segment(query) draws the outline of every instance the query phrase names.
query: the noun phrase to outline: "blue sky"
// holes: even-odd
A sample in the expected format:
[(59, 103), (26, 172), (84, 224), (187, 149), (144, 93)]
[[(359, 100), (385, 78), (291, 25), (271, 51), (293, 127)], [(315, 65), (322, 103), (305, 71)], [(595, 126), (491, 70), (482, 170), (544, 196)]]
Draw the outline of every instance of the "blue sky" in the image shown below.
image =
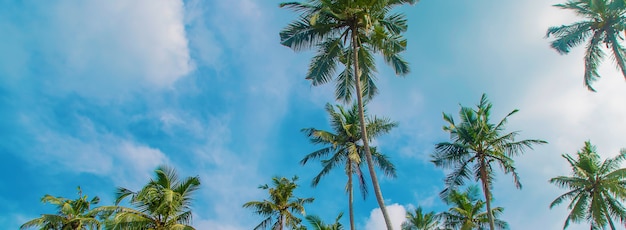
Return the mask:
[[(308, 185), (321, 167), (315, 163), (302, 167), (297, 163), (304, 155), (316, 149), (299, 130), (306, 127), (328, 128), (324, 105), (333, 101), (333, 85), (313, 87), (303, 78), (312, 52), (295, 53), (279, 44), (278, 32), (297, 15), (277, 7), (279, 1), (234, 0), (230, 1), (171, 0), (103, 1), (60, 0), (56, 1), (6, 1), (0, 1), (0, 129), (0, 225), (15, 229), (24, 222), (52, 210), (50, 206), (40, 204), (39, 199), (45, 194), (73, 197), (79, 184), (87, 195), (102, 197), (102, 204), (112, 204), (114, 187), (140, 188), (150, 178), (155, 167), (161, 164), (173, 165), (183, 176), (199, 175), (203, 181), (194, 203), (194, 225), (198, 229), (238, 230), (252, 228), (262, 219), (240, 206), (247, 201), (263, 199), (266, 194), (256, 186), (270, 182), (272, 176), (300, 176), (299, 197), (317, 197), (306, 211), (330, 221), (340, 212), (346, 213), (343, 222), (347, 224), (347, 200), (343, 190), (345, 177), (339, 170), (323, 180), (316, 189)], [(552, 7), (556, 0), (498, 1), (492, 0), (475, 2), (444, 0), (425, 0), (414, 6), (399, 8), (409, 16), (408, 49), (404, 55), (411, 65), (412, 71), (406, 78), (398, 78), (381, 62), (378, 85), (381, 92), (369, 106), (370, 113), (397, 121), (400, 126), (374, 143), (397, 164), (398, 178), (383, 179), (381, 185), (392, 216), (398, 222), (402, 221), (404, 210), (419, 205), (428, 210), (440, 211), (446, 208), (438, 198), (444, 172), (427, 161), (435, 143), (447, 140), (441, 112), (457, 114), (459, 103), (470, 106), (477, 103), (482, 93), (487, 93), (494, 105), (494, 118), (499, 119), (514, 108), (521, 111), (510, 119), (509, 130), (521, 130), (521, 138), (540, 138), (550, 142), (516, 159), (524, 188), (516, 191), (510, 177), (499, 175), (495, 187), (495, 205), (506, 207), (503, 217), (513, 229), (560, 229), (567, 213), (565, 205), (549, 210), (548, 204), (563, 191), (548, 183), (549, 178), (570, 173), (560, 154), (576, 152), (586, 140), (591, 140), (604, 157), (613, 156), (626, 145), (626, 119), (626, 84), (609, 58), (601, 68), (602, 79), (595, 84), (598, 93), (588, 92), (582, 85), (582, 49), (563, 57), (550, 49), (544, 34), (549, 26), (565, 24), (577, 20), (573, 14)], [(355, 202), (358, 229), (381, 229), (382, 220), (375, 213), (377, 206), (374, 195)], [(584, 225), (575, 225), (568, 229), (584, 229)]]

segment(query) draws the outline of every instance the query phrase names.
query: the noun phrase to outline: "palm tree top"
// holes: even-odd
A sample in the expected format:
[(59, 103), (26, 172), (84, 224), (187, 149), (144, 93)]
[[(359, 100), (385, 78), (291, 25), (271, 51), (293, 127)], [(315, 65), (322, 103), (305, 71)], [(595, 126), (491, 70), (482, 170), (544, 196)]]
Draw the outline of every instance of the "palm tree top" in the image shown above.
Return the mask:
[(622, 163), (626, 158), (626, 149), (622, 149), (617, 156), (602, 161), (600, 155), (596, 152), (596, 148), (588, 140), (577, 154), (575, 158), (566, 153), (562, 155), (568, 162), (572, 170), (570, 176), (560, 176), (550, 179), (550, 183), (554, 184), (558, 187), (568, 189), (569, 191), (558, 197), (550, 204), (550, 209), (569, 199), (571, 201), (567, 208), (571, 210), (564, 224), (564, 229), (569, 226), (570, 221), (577, 223), (584, 221), (590, 222), (592, 229), (600, 229), (609, 224), (611, 229), (615, 229), (613, 219), (616, 219), (623, 223), (626, 223), (626, 210), (622, 204), (626, 199), (626, 168), (622, 168)]
[(82, 195), (82, 190), (79, 185), (78, 189), (78, 198), (74, 200), (62, 197), (58, 197), (47, 195), (41, 198), (41, 203), (48, 203), (56, 206), (57, 214), (44, 214), (40, 217), (29, 221), (20, 226), (20, 229), (28, 229), (34, 227), (40, 227), (40, 229), (56, 229), (71, 230), (94, 229), (99, 229), (101, 225), (97, 218), (97, 214), (91, 210), (91, 205), (99, 204), (100, 200), (97, 196), (89, 200), (87, 195)]
[[(327, 224), (322, 221), (320, 217), (313, 215), (308, 215), (304, 218), (309, 222), (310, 227), (311, 226), (312, 230), (342, 230), (344, 229), (342, 225), (339, 221), (343, 215), (343, 213), (340, 213), (336, 218), (334, 223), (332, 224)], [(302, 228), (305, 229), (307, 228)]]
[[(192, 213), (191, 208), (192, 196), (200, 185), (200, 179), (198, 176), (181, 179), (175, 169), (167, 166), (162, 165), (156, 168), (154, 177), (138, 191), (133, 191), (127, 188), (119, 187), (116, 192), (116, 197), (115, 206), (107, 206), (98, 208), (97, 211), (103, 215), (107, 216), (106, 228), (115, 229), (184, 229), (186, 230), (194, 228), (190, 225), (192, 221)], [(117, 206), (126, 198), (129, 198), (129, 203), (134, 208)]]
[[(479, 189), (475, 184), (467, 187), (464, 191), (452, 190), (444, 200), (445, 203), (452, 206), (449, 210), (439, 215), (439, 216), (444, 222), (444, 226), (454, 229), (468, 230), (473, 229), (489, 229), (489, 220), (487, 212), (485, 209), (486, 202), (480, 199), (480, 193)], [(491, 210), (491, 212), (494, 217), (494, 224), (497, 229), (508, 229), (508, 223), (498, 218), (503, 212), (505, 210), (501, 207), (496, 207)]]
[[(493, 162), (501, 165), (505, 173), (512, 173), (515, 185), (519, 188), (522, 186), (517, 175), (512, 157), (521, 155), (525, 149), (532, 149), (534, 144), (544, 144), (548, 142), (537, 139), (532, 139), (517, 141), (516, 138), (519, 134), (519, 131), (505, 133), (505, 128), (509, 117), (520, 111), (515, 109), (506, 115), (503, 119), (496, 123), (490, 122), (492, 104), (488, 99), (486, 94), (482, 94), (480, 101), (475, 108), (461, 106), (459, 113), (460, 122), (455, 122), (453, 116), (449, 114), (443, 113), (443, 118), (448, 124), (442, 129), (450, 134), (451, 142), (441, 142), (436, 145), (435, 152), (432, 156), (432, 161), (436, 166), (455, 169), (446, 179), (446, 184), (452, 189), (457, 186), (463, 185), (465, 179), (480, 178), (480, 171), (478, 167), (482, 162), (489, 163)], [(491, 185), (493, 178), (491, 167), (489, 167), (488, 174), (489, 181), (484, 182)], [(472, 169), (468, 168), (472, 165), (478, 165)]]
[(595, 92), (592, 83), (599, 79), (598, 67), (602, 61), (605, 55), (602, 45), (603, 43), (611, 51), (617, 66), (621, 71), (626, 79), (626, 51), (621, 44), (623, 38), (619, 33), (626, 30), (626, 3), (622, 0), (568, 0), (566, 3), (553, 5), (559, 8), (573, 11), (585, 20), (568, 25), (555, 26), (548, 29), (546, 34), (546, 38), (553, 37), (556, 39), (551, 42), (551, 47), (561, 54), (568, 54), (572, 48), (580, 45), (589, 39), (584, 59), (585, 64), (584, 83), (588, 90)]
[(407, 20), (403, 13), (390, 13), (391, 8), (404, 4), (413, 4), (417, 2), (413, 0), (379, 0), (375, 1), (367, 0), (348, 1), (342, 0), (312, 0), (304, 2), (291, 2), (281, 3), (281, 7), (291, 9), (300, 14), (299, 18), (291, 23), (284, 29), (280, 33), (281, 44), (291, 48), (295, 51), (307, 50), (313, 48), (317, 48), (317, 53), (313, 58), (305, 79), (311, 80), (313, 85), (320, 85), (330, 82), (334, 77), (339, 63), (345, 67), (336, 77), (335, 95), (337, 100), (347, 103), (351, 101), (356, 89), (355, 69), (349, 67), (358, 64), (359, 80), (363, 98), (367, 100), (371, 99), (377, 94), (378, 90), (374, 82), (377, 70), (374, 57), (375, 53), (382, 54), (384, 61), (393, 68), (397, 76), (404, 76), (410, 72), (408, 64), (399, 54), (406, 50), (407, 41), (400, 35), (407, 30)]
[(294, 191), (298, 186), (296, 182), (299, 178), (295, 175), (291, 180), (284, 177), (272, 177), (272, 187), (266, 184), (258, 186), (261, 189), (268, 190), (269, 198), (262, 201), (251, 201), (244, 204), (243, 207), (253, 209), (255, 213), (265, 218), (261, 223), (256, 226), (253, 230), (265, 229), (269, 228), (273, 230), (281, 230), (286, 226), (295, 229), (299, 228), (301, 225), (301, 219), (292, 214), (296, 212), (306, 216), (304, 205), (313, 202), (314, 198), (298, 198), (293, 195)]
[[(353, 103), (351, 107), (347, 109), (340, 105), (333, 105), (326, 103), (326, 110), (330, 117), (330, 122), (332, 131), (328, 131), (312, 128), (301, 129), (308, 137), (311, 143), (318, 145), (324, 145), (325, 147), (307, 155), (299, 162), (304, 165), (313, 159), (320, 159), (323, 166), (322, 171), (312, 180), (312, 186), (316, 187), (321, 178), (337, 166), (341, 164), (346, 164), (349, 162), (354, 165), (346, 166), (346, 173), (350, 172), (357, 175), (361, 186), (361, 190), (364, 197), (367, 193), (366, 183), (361, 172), (360, 167), (365, 157), (363, 149), (360, 128), (359, 113), (357, 103)], [(399, 124), (393, 122), (388, 118), (369, 116), (366, 115), (366, 128), (369, 139), (373, 139), (389, 132)], [(376, 165), (382, 170), (384, 174), (390, 177), (396, 177), (395, 166), (389, 160), (385, 154), (379, 152), (376, 147), (370, 147)]]
[(402, 223), (401, 230), (432, 230), (439, 229), (439, 224), (440, 215), (435, 214), (435, 212), (431, 212), (427, 213), (424, 212), (421, 206), (419, 206), (412, 211), (407, 211), (406, 216), (406, 222)]

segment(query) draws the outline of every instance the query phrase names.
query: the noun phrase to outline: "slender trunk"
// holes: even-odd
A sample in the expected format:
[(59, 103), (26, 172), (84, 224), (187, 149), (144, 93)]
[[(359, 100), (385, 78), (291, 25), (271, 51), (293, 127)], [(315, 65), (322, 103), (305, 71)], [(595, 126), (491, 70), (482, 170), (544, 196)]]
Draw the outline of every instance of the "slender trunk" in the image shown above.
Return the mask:
[(349, 212), (350, 224), (350, 228), (351, 230), (355, 230), (354, 221), (353, 201), (353, 193), (352, 172), (352, 163), (348, 156), (348, 160), (347, 163), (349, 168), (348, 175), (348, 183), (349, 203)]
[(486, 164), (485, 159), (481, 159), (480, 162), (481, 165), (480, 170), (480, 175), (486, 202), (487, 213), (490, 227), (491, 230), (495, 230), (495, 226), (491, 206), (491, 195), (489, 189), (489, 183), (486, 170), (487, 165)]
[(279, 230), (283, 230), (284, 226), (284, 215), (280, 215), (279, 218), (279, 223), (280, 221), (279, 226)]
[(356, 90), (356, 94), (359, 110), (359, 114), (361, 134), (366, 155), (366, 159), (376, 198), (382, 213), (388, 230), (392, 230), (393, 228), (385, 206), (384, 201), (382, 194), (374, 168), (371, 152), (369, 146), (367, 133), (365, 124), (364, 111), (360, 79), (360, 75), (358, 59), (358, 53), (359, 47), (357, 44), (357, 32), (354, 27), (352, 30), (351, 40), (353, 52), (353, 57), (354, 73)]

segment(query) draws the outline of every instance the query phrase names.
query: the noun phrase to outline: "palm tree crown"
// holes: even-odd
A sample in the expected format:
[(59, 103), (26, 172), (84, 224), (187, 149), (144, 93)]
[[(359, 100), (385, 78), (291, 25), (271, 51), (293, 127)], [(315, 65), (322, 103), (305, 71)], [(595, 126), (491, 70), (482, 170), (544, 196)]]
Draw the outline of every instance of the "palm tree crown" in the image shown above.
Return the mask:
[(565, 200), (572, 199), (567, 208), (572, 210), (566, 219), (564, 229), (568, 227), (570, 221), (577, 223), (584, 220), (590, 222), (592, 229), (601, 229), (608, 224), (611, 229), (616, 229), (612, 219), (616, 219), (623, 223), (626, 221), (626, 210), (622, 203), (626, 198), (626, 168), (620, 168), (621, 164), (626, 158), (626, 149), (622, 149), (618, 156), (601, 161), (600, 157), (596, 152), (595, 147), (588, 140), (584, 146), (577, 154), (577, 159), (567, 154), (562, 155), (569, 163), (572, 168), (572, 172), (571, 176), (559, 176), (551, 179), (550, 182), (562, 188), (570, 189), (569, 191), (558, 197), (550, 204), (550, 208), (560, 204)]
[(386, 223), (388, 230), (392, 229), (391, 221), (387, 213), (382, 194), (374, 168), (365, 127), (365, 119), (363, 109), (363, 93), (366, 99), (371, 99), (376, 93), (376, 88), (373, 82), (373, 74), (376, 70), (373, 53), (381, 53), (384, 59), (395, 71), (397, 75), (405, 75), (410, 71), (407, 63), (398, 55), (406, 49), (406, 41), (401, 34), (407, 30), (407, 22), (403, 14), (389, 12), (396, 6), (407, 4), (414, 4), (417, 0), (310, 0), (306, 2), (294, 2), (282, 3), (280, 7), (287, 7), (301, 13), (299, 19), (293, 22), (280, 32), (281, 43), (297, 51), (315, 47), (319, 50), (311, 63), (306, 78), (312, 80), (313, 85), (325, 84), (333, 78), (338, 62), (347, 67), (337, 76), (336, 93), (337, 99), (347, 102), (351, 100), (352, 92), (356, 93), (356, 97), (359, 108), (359, 113), (363, 144), (365, 151), (368, 168), (378, 203)]
[[(336, 78), (336, 98), (345, 102), (351, 102), (357, 80), (362, 82), (364, 97), (370, 99), (377, 93), (373, 74), (376, 70), (373, 54), (378, 53), (382, 54), (385, 60), (395, 71), (399, 75), (406, 75), (409, 71), (408, 63), (398, 55), (406, 49), (406, 40), (400, 35), (407, 30), (407, 21), (404, 15), (399, 13), (390, 13), (391, 8), (404, 4), (415, 4), (416, 0), (310, 0), (306, 2), (287, 2), (280, 5), (301, 13), (299, 18), (280, 32), (281, 44), (298, 51), (317, 47), (317, 54), (310, 64), (306, 79), (311, 80), (313, 85), (325, 84), (331, 81), (337, 68), (337, 64), (341, 64), (346, 67)], [(350, 68), (355, 63), (353, 56), (357, 55), (360, 79), (354, 79), (354, 71)]]
[(245, 208), (250, 208), (254, 210), (254, 212), (266, 218), (258, 225), (253, 230), (265, 229), (269, 228), (273, 230), (283, 230), (285, 226), (293, 229), (297, 229), (301, 228), (301, 219), (295, 216), (292, 212), (298, 212), (303, 215), (305, 215), (304, 205), (313, 202), (314, 198), (300, 198), (294, 197), (293, 191), (299, 186), (296, 183), (298, 177), (294, 177), (290, 180), (284, 177), (280, 178), (276, 177), (272, 178), (274, 187), (270, 187), (266, 184), (258, 187), (268, 191), (269, 195), (269, 200), (247, 202), (242, 206)]
[[(346, 185), (346, 190), (349, 196), (349, 209), (351, 229), (354, 230), (353, 193), (353, 183), (352, 176), (356, 174), (364, 199), (367, 193), (367, 186), (361, 168), (363, 160), (365, 156), (363, 147), (361, 143), (361, 136), (357, 103), (353, 103), (351, 110), (346, 110), (341, 106), (336, 104), (336, 111), (331, 104), (327, 104), (326, 109), (330, 117), (332, 132), (311, 128), (301, 130), (306, 133), (312, 143), (327, 146), (305, 156), (301, 161), (303, 165), (312, 159), (321, 159), (323, 168), (313, 180), (312, 185), (316, 187), (321, 178), (326, 175), (333, 169), (339, 165), (344, 165), (348, 181)], [(367, 117), (366, 126), (367, 132), (370, 138), (374, 138), (390, 131), (397, 123), (392, 122), (385, 118)], [(395, 177), (395, 167), (387, 158), (384, 154), (377, 152), (375, 148), (371, 148), (375, 163), (386, 175)]]
[(313, 230), (343, 230), (343, 227), (339, 221), (344, 213), (340, 213), (335, 220), (336, 221), (332, 224), (326, 224), (317, 216), (311, 215), (307, 215), (305, 218), (309, 223), (312, 229)]
[[(195, 229), (190, 226), (192, 217), (191, 206), (191, 195), (200, 187), (200, 181), (199, 177), (190, 177), (180, 180), (175, 170), (166, 166), (160, 166), (155, 171), (156, 178), (152, 180), (139, 191), (135, 192), (125, 188), (118, 188), (116, 194), (116, 206), (100, 207), (99, 212), (111, 215), (107, 221), (107, 227), (110, 229), (138, 230), (143, 229), (166, 230), (174, 229), (189, 230)], [(130, 204), (137, 209), (117, 206), (123, 200), (130, 196)]]
[(439, 217), (434, 212), (424, 213), (421, 207), (417, 207), (413, 212), (407, 211), (406, 216), (406, 221), (402, 225), (402, 230), (433, 230), (438, 229), (439, 225), (439, 220), (438, 222)]
[(78, 187), (78, 198), (74, 200), (61, 197), (55, 197), (50, 195), (46, 195), (40, 200), (44, 203), (49, 203), (55, 205), (57, 209), (57, 214), (44, 214), (40, 217), (29, 221), (23, 224), (19, 229), (28, 229), (34, 227), (47, 230), (72, 230), (95, 229), (100, 229), (101, 225), (97, 218), (97, 215), (90, 209), (91, 205), (98, 204), (100, 200), (97, 196), (90, 200), (88, 200), (88, 195), (82, 195), (82, 191), (80, 187)]
[(598, 67), (605, 55), (602, 49), (602, 43), (611, 50), (614, 60), (626, 79), (626, 52), (620, 43), (624, 39), (618, 34), (626, 29), (626, 3), (622, 0), (570, 0), (564, 4), (557, 4), (556, 7), (563, 9), (573, 10), (578, 15), (586, 19), (586, 20), (567, 25), (558, 26), (549, 28), (547, 32), (546, 37), (552, 36), (556, 38), (550, 45), (561, 54), (566, 54), (570, 52), (570, 49), (583, 43), (588, 40), (584, 59), (585, 65), (584, 84), (591, 92), (596, 90), (590, 85), (599, 78)]
[[(444, 200), (449, 205), (454, 205), (448, 211), (444, 212), (440, 215), (444, 222), (444, 226), (451, 229), (466, 230), (478, 229), (481, 230), (488, 229), (490, 226), (489, 216), (485, 210), (484, 212), (485, 202), (479, 199), (479, 191), (477, 186), (469, 186), (463, 193), (453, 189)], [(503, 212), (503, 208), (499, 207), (491, 209), (492, 216), (494, 216), (494, 222), (497, 229), (508, 229), (508, 224), (497, 217)]]
[[(499, 164), (506, 174), (511, 173), (516, 187), (521, 189), (521, 184), (512, 157), (522, 154), (526, 148), (531, 148), (535, 144), (548, 143), (541, 140), (527, 140), (515, 141), (518, 132), (503, 133), (507, 122), (507, 118), (519, 111), (515, 109), (507, 115), (497, 124), (493, 124), (489, 121), (492, 106), (484, 93), (477, 108), (461, 107), (460, 112), (461, 123), (456, 124), (451, 115), (443, 113), (443, 119), (450, 125), (444, 126), (444, 130), (450, 133), (451, 142), (443, 142), (436, 145), (435, 152), (432, 156), (432, 162), (439, 167), (454, 169), (445, 179), (446, 188), (442, 193), (442, 197), (446, 197), (448, 192), (464, 184), (466, 180), (473, 179), (481, 181), (487, 207), (489, 219), (494, 220), (490, 213), (492, 196), (490, 191), (494, 178), (493, 164)], [(490, 222), (490, 229), (495, 229), (493, 221)]]

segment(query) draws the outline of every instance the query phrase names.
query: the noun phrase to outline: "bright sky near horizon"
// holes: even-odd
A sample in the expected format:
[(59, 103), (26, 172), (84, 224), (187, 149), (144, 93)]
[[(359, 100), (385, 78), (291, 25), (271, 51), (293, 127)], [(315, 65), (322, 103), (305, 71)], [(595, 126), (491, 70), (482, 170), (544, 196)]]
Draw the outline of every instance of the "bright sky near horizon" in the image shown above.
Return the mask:
[[(76, 186), (81, 186), (86, 195), (102, 197), (102, 204), (112, 204), (115, 187), (120, 186), (136, 190), (147, 182), (158, 164), (167, 164), (176, 168), (182, 176), (200, 175), (203, 187), (195, 195), (193, 224), (197, 229), (240, 230), (253, 228), (262, 218), (240, 206), (247, 201), (264, 199), (266, 195), (257, 185), (271, 183), (271, 176), (300, 177), (297, 196), (317, 198), (306, 210), (331, 222), (340, 211), (345, 213), (342, 222), (348, 227), (347, 198), (344, 192), (345, 176), (339, 169), (323, 179), (317, 188), (309, 187), (310, 181), (321, 169), (319, 164), (299, 165), (300, 158), (320, 147), (310, 144), (299, 129), (310, 127), (328, 129), (328, 118), (324, 110), (325, 103), (334, 103), (333, 85), (314, 87), (303, 78), (313, 52), (296, 53), (279, 44), (278, 32), (297, 16), (277, 6), (280, 1), (233, 0), (229, 1), (173, 0), (42, 1), (0, 1), (0, 182), (0, 225), (15, 230), (25, 221), (54, 210), (38, 201), (45, 194), (76, 198)], [(395, 77), (390, 69), (380, 61), (378, 79), (380, 93), (369, 105), (369, 114), (387, 117), (399, 123), (399, 127), (374, 142), (397, 166), (398, 178), (381, 180), (381, 186), (392, 216), (398, 224), (403, 220), (404, 211), (419, 205), (430, 211), (441, 211), (447, 208), (438, 198), (445, 173), (428, 161), (435, 143), (448, 140), (440, 113), (458, 114), (459, 104), (473, 107), (486, 92), (493, 104), (493, 119), (498, 120), (515, 108), (521, 111), (509, 119), (508, 131), (521, 130), (521, 138), (543, 139), (550, 142), (515, 158), (524, 189), (516, 190), (509, 175), (497, 175), (494, 193), (494, 205), (506, 208), (502, 217), (514, 229), (561, 229), (567, 213), (566, 204), (550, 210), (548, 204), (564, 191), (548, 183), (549, 178), (570, 173), (567, 163), (560, 155), (564, 153), (574, 154), (589, 139), (604, 157), (615, 156), (626, 144), (626, 83), (609, 58), (605, 61), (594, 94), (583, 87), (583, 47), (563, 56), (551, 49), (545, 35), (547, 27), (579, 21), (572, 13), (552, 7), (559, 0), (483, 1), (424, 0), (416, 5), (398, 8), (408, 16), (408, 50), (404, 55), (413, 71), (404, 78)], [(357, 229), (382, 230), (383, 223), (377, 212), (375, 197), (371, 193), (365, 200), (355, 200)], [(587, 229), (588, 225), (580, 224), (567, 229)]]

